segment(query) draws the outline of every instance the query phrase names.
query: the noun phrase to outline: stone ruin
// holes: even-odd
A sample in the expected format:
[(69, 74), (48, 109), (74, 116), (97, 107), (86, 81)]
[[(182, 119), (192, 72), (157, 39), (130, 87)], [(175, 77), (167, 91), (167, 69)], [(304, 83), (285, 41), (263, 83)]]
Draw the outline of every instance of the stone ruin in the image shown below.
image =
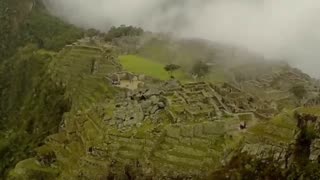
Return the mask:
[[(178, 123), (199, 122), (220, 120), (225, 117), (233, 117), (237, 118), (241, 121), (251, 121), (257, 118), (260, 119), (267, 119), (277, 112), (272, 106), (250, 95), (243, 92), (238, 88), (226, 83), (215, 85), (204, 82), (181, 84), (177, 81), (174, 80), (163, 83), (160, 87), (150, 88), (142, 88), (138, 87), (135, 89), (127, 88), (126, 92), (123, 96), (118, 98), (115, 108), (113, 116), (108, 123), (120, 127), (118, 128), (136, 126), (147, 120), (152, 120), (150, 121), (160, 123), (163, 121), (168, 121), (171, 123)], [(120, 79), (118, 74), (116, 81)], [(244, 122), (242, 126), (246, 126)]]
[(238, 88), (226, 83), (218, 85), (214, 85), (209, 83), (201, 82), (196, 83), (191, 83), (183, 85), (179, 88), (171, 91), (172, 96), (167, 99), (171, 104), (172, 107), (177, 107), (182, 113), (186, 113), (188, 117), (195, 119), (207, 118), (212, 119), (218, 119), (222, 116), (233, 116), (237, 114), (244, 113), (251, 113), (259, 117), (267, 118), (275, 113), (275, 110), (267, 104), (252, 96), (243, 92)]
[(253, 80), (246, 82), (258, 88), (272, 88), (284, 90), (287, 90), (292, 87), (292, 83), (303, 84), (304, 84), (308, 83), (311, 79), (309, 76), (297, 70), (293, 69), (289, 69), (284, 71), (267, 74), (257, 78), (256, 80)]
[[(183, 84), (175, 80), (170, 80), (154, 87), (146, 86), (135, 89), (123, 87), (118, 96), (104, 104), (92, 109), (92, 112), (79, 112), (79, 118), (66, 122), (67, 135), (51, 136), (48, 140), (50, 145), (56, 148), (62, 148), (61, 152), (68, 152), (63, 149), (66, 145), (67, 149), (80, 148), (86, 153), (79, 160), (78, 171), (79, 177), (91, 177), (92, 170), (98, 169), (100, 172), (109, 168), (114, 174), (124, 172), (121, 168), (133, 162), (138, 164), (136, 168), (153, 177), (156, 173), (160, 173), (159, 177), (170, 177), (172, 172), (187, 175), (202, 174), (223, 161), (228, 162), (228, 158), (235, 146), (226, 146), (226, 142), (231, 141), (238, 144), (237, 133), (243, 134), (257, 119), (266, 118), (272, 114), (270, 105), (232, 85), (226, 83), (218, 84), (212, 84), (204, 82), (187, 83)], [(247, 146), (242, 150), (262, 154), (266, 148), (274, 150), (274, 146)], [(77, 139), (79, 147), (74, 143), (67, 145), (66, 137)], [(126, 79), (126, 73), (116, 73), (115, 80)], [(44, 158), (43, 164), (48, 164), (52, 162), (50, 154)]]
[(142, 89), (137, 90), (132, 90), (128, 89), (122, 96), (118, 98), (113, 106), (114, 106), (113, 116), (106, 120), (110, 125), (114, 125), (118, 127), (118, 129), (129, 127), (138, 126), (148, 119), (154, 122), (160, 122), (163, 117), (162, 114), (166, 114), (164, 110), (166, 108), (167, 104), (166, 100), (164, 96), (162, 96), (162, 91), (154, 89)]
[(117, 72), (115, 73), (109, 74), (107, 77), (112, 84), (113, 85), (117, 87), (131, 90), (135, 90), (144, 86), (145, 76), (143, 75), (138, 75), (128, 72)]
[(288, 102), (292, 102), (293, 99), (295, 99), (293, 94), (291, 91), (292, 87), (299, 85), (303, 85), (307, 92), (308, 92), (307, 97), (304, 98), (301, 103), (302, 105), (309, 104), (308, 106), (317, 103), (311, 101), (315, 100), (312, 96), (318, 95), (320, 91), (320, 86), (312, 78), (307, 75), (296, 69), (283, 69), (276, 72), (272, 72), (259, 76), (255, 79), (246, 81), (241, 83), (241, 87), (247, 91), (271, 103), (281, 104), (285, 104)]

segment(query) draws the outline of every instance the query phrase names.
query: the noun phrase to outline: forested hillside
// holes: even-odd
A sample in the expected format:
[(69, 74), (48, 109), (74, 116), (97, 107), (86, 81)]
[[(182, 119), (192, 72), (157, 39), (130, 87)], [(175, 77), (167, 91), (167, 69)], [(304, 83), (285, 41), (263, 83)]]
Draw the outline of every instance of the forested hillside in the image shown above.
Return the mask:
[(71, 25), (67, 24), (56, 18), (48, 14), (45, 8), (39, 0), (2, 0), (0, 6), (0, 17), (1, 21), (0, 38), (0, 58), (2, 59), (11, 55), (16, 51), (18, 47), (22, 47), (27, 43), (32, 43), (36, 44), (40, 48), (56, 51), (60, 49), (65, 45), (72, 42), (81, 37), (82, 31), (76, 28)]
[(40, 1), (22, 0), (4, 0), (0, 2), (0, 96), (0, 152), (1, 156), (0, 165), (0, 174), (5, 175), (8, 169), (13, 167), (15, 163), (26, 157), (30, 154), (32, 149), (40, 143), (48, 135), (57, 131), (57, 128), (61, 120), (63, 112), (68, 111), (68, 100), (63, 96), (64, 90), (59, 84), (55, 84), (50, 78), (45, 75), (45, 71), (55, 52), (61, 49), (66, 45), (73, 42), (82, 36), (83, 31), (77, 28), (49, 15), (42, 5)]

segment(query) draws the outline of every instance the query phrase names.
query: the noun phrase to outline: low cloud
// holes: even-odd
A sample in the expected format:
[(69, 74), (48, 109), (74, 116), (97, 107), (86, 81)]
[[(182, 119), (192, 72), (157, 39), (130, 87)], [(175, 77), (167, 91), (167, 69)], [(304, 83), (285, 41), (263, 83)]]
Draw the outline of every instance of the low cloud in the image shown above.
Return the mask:
[(105, 30), (112, 25), (118, 25), (125, 24), (139, 26), (152, 31), (169, 32), (173, 32), (179, 36), (196, 37), (243, 47), (263, 55), (267, 58), (284, 59), (293, 65), (298, 67), (314, 76), (319, 77), (320, 57), (320, 1), (316, 0), (202, 0), (90, 0), (44, 0), (48, 8), (56, 15), (63, 18), (68, 21), (79, 26), (88, 28), (93, 27), (101, 30)]

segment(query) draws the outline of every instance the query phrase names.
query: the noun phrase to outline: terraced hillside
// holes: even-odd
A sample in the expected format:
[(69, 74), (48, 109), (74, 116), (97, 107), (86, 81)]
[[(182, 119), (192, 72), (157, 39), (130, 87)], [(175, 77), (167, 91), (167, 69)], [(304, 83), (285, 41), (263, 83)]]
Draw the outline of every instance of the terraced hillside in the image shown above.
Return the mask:
[[(107, 97), (111, 98), (115, 92), (106, 79), (105, 76), (108, 72), (116, 71), (119, 67), (112, 65), (111, 61), (114, 61), (114, 56), (112, 53), (112, 49), (102, 49), (94, 47), (76, 45), (78, 46), (68, 46), (59, 53), (55, 55), (46, 67), (44, 74), (44, 77), (62, 90), (61, 93), (63, 99), (67, 100), (69, 108), (67, 109), (68, 113), (60, 114), (64, 116), (64, 118), (71, 117), (87, 109), (96, 103), (104, 102)], [(47, 104), (53, 94), (47, 94), (46, 100), (35, 105), (41, 108), (52, 108)], [(33, 92), (33, 97), (40, 98), (41, 94), (47, 89), (38, 89)], [(66, 125), (57, 120), (58, 125), (62, 128)], [(40, 112), (30, 111), (30, 113), (38, 113)], [(33, 99), (30, 104), (36, 103)]]
[(111, 98), (113, 94), (105, 77), (108, 73), (112, 73), (121, 68), (119, 64), (114, 64), (116, 54), (112, 54), (112, 49), (104, 49), (92, 46), (78, 45), (73, 46), (69, 46), (64, 49), (57, 55), (56, 60), (50, 63), (48, 69), (51, 73), (52, 78), (57, 80), (60, 83), (66, 88), (67, 95), (72, 99), (72, 104), (75, 109), (70, 109), (73, 111), (85, 109), (93, 103), (97, 103), (101, 101), (104, 101), (107, 97)]
[[(45, 143), (35, 148), (36, 155), (31, 158), (21, 161), (16, 165), (14, 170), (10, 171), (9, 178), (14, 179), (24, 178), (29, 179), (35, 178), (56, 179), (129, 179), (134, 177), (139, 179), (156, 178), (189, 178), (200, 179), (212, 177), (245, 176), (267, 177), (270, 168), (256, 174), (255, 169), (267, 162), (272, 162), (279, 172), (284, 173), (298, 162), (297, 158), (301, 152), (297, 147), (304, 131), (299, 125), (295, 111), (290, 109), (280, 112), (275, 103), (271, 104), (263, 99), (248, 93), (233, 85), (226, 83), (213, 84), (209, 82), (202, 82), (182, 83), (176, 80), (162, 81), (140, 74), (124, 73), (115, 47), (82, 42), (67, 46), (58, 53), (53, 55), (45, 71), (46, 77), (63, 89), (63, 97), (69, 101), (69, 110), (63, 113), (63, 120), (59, 125), (59, 131), (47, 136)], [(143, 85), (134, 90), (120, 84), (129, 77), (129, 82), (142, 81)], [(258, 163), (249, 167), (251, 160)], [(317, 145), (315, 140), (314, 145), (309, 148), (316, 149)], [(313, 152), (312, 160), (316, 155), (317, 149)], [(115, 75), (115, 79), (109, 78)], [(239, 159), (244, 163), (238, 163)]]
[[(143, 30), (136, 28), (139, 33), (125, 33), (118, 38), (117, 28), (113, 28), (115, 37), (102, 33), (80, 39), (82, 31), (49, 15), (39, 1), (31, 1), (25, 0), (17, 6), (12, 6), (17, 1), (0, 1), (0, 24), (6, 24), (0, 30), (1, 49), (8, 49), (8, 53), (0, 54), (0, 178), (13, 179), (207, 179), (320, 179), (319, 110), (320, 102), (319, 87), (315, 80), (300, 71), (282, 63), (260, 63), (261, 57), (228, 47), (200, 40), (174, 40), (169, 37), (150, 33), (143, 34)], [(210, 70), (201, 78), (191, 78), (196, 62), (203, 62)], [(165, 65), (174, 63), (182, 67), (173, 73), (174, 79), (164, 70)], [(22, 9), (16, 16), (11, 16), (15, 8)], [(10, 32), (12, 27), (18, 35), (13, 38)], [(119, 30), (127, 30), (126, 26), (121, 26)]]

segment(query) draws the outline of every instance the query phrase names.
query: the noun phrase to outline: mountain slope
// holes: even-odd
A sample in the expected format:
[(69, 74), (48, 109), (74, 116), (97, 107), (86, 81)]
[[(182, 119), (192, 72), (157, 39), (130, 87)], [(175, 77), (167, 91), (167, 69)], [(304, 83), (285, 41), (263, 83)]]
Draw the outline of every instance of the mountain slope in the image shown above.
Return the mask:
[(48, 64), (52, 59), (55, 53), (54, 50), (58, 50), (64, 47), (67, 43), (72, 42), (82, 36), (82, 30), (78, 29), (59, 20), (49, 15), (39, 1), (31, 1), (27, 0), (17, 1), (11, 1), (5, 0), (0, 2), (0, 27), (0, 97), (0, 119), (1, 123), (0, 130), (0, 150), (1, 154), (0, 173), (3, 177), (7, 172), (7, 170), (13, 167), (15, 163), (31, 154), (33, 148), (43, 141), (44, 137), (57, 131), (60, 122), (65, 111), (69, 111), (70, 102), (64, 95), (64, 88), (60, 85), (53, 82), (51, 78), (46, 75)]
[[(6, 53), (1, 54), (0, 69), (0, 168), (1, 178), (14, 179), (135, 179), (203, 179), (212, 177), (216, 179), (236, 179), (240, 178), (271, 179), (300, 178), (319, 179), (319, 104), (319, 87), (313, 79), (301, 72), (283, 63), (273, 63), (262, 61), (262, 57), (229, 47), (200, 40), (179, 40), (169, 37), (152, 33), (142, 34), (140, 30), (131, 37), (129, 32), (110, 39), (108, 35), (96, 32), (97, 36), (82, 37), (83, 31), (49, 15), (39, 1), (30, 1), (26, 0), (19, 4), (15, 1), (2, 1), (0, 6), (6, 20), (0, 22), (7, 25), (1, 31), (1, 48), (8, 49)], [(190, 78), (193, 67), (198, 61), (204, 63), (210, 70), (204, 77)], [(174, 63), (180, 66), (179, 71), (171, 74), (172, 78), (164, 70), (165, 65)], [(135, 28), (122, 26), (118, 30), (129, 30)], [(298, 85), (300, 92), (291, 91)], [(185, 77), (179, 83), (180, 73)], [(17, 36), (10, 34), (13, 29)], [(140, 66), (134, 62), (145, 63)]]
[(64, 47), (67, 43), (71, 43), (82, 36), (82, 31), (70, 25), (65, 23), (58, 19), (48, 14), (40, 0), (23, 0), (19, 1), (15, 0), (2, 0), (0, 6), (0, 16), (1, 20), (0, 39), (0, 60), (1, 60), (14, 54), (17, 49), (17, 47), (25, 45), (27, 43), (33, 43), (37, 44), (40, 48), (44, 48), (50, 50), (58, 50)]

